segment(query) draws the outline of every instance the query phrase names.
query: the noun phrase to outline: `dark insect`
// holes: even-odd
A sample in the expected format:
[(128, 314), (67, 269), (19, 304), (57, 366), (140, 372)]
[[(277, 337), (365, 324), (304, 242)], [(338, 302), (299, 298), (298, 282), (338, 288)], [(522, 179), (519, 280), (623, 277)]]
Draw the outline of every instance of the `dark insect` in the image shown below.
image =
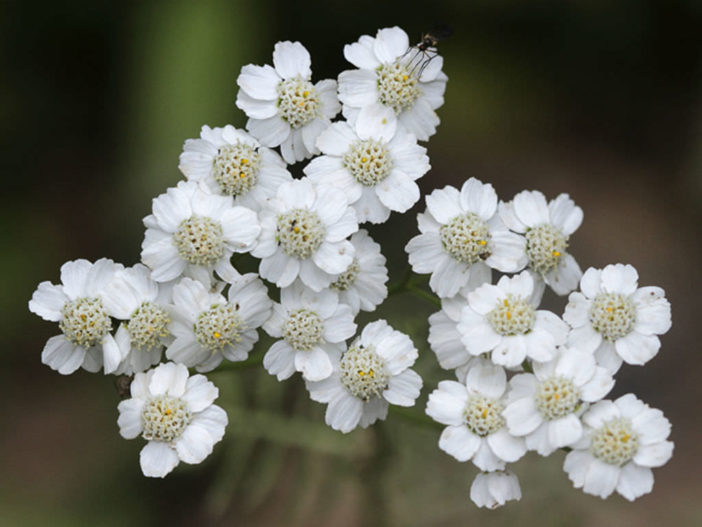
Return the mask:
[(479, 254), (479, 258), (484, 261), (485, 260), (486, 260), (493, 254), (489, 251), (487, 251)]
[(417, 79), (421, 78), (424, 71), (428, 65), (438, 54), (437, 46), (439, 42), (451, 36), (453, 32), (449, 26), (445, 25), (437, 25), (430, 31), (422, 34), (421, 39), (419, 43), (409, 48), (402, 57), (410, 56), (407, 62), (410, 67), (410, 71)]

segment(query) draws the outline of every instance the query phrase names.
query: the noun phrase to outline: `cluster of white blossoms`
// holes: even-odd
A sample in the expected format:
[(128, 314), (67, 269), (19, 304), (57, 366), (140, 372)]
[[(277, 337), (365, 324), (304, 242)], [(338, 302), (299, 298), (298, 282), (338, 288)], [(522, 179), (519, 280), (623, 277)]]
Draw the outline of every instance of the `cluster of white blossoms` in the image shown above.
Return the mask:
[[(426, 196), (427, 212), (418, 214), (419, 234), (406, 245), (410, 263), (417, 273), (431, 273), (429, 285), (441, 299), (442, 310), (430, 316), (429, 343), (443, 369), (454, 370), (457, 381), (445, 380), (430, 394), (425, 413), (445, 426), (438, 447), (461, 462), (471, 460), (480, 471), (471, 488), (471, 499), (480, 506), (493, 508), (522, 497), (517, 476), (506, 468), (530, 450), (547, 457), (561, 448), (569, 452), (563, 468), (578, 489), (605, 498), (616, 490), (630, 501), (652, 490), (653, 478), (650, 468), (664, 464), (672, 454), (673, 444), (667, 440), (671, 426), (664, 416), (628, 394), (612, 402), (603, 399), (615, 385), (613, 376), (623, 364), (642, 365), (653, 357), (661, 345), (658, 337), (671, 327), (671, 312), (663, 290), (657, 287), (638, 288), (638, 276), (633, 266), (618, 264), (583, 272), (567, 250), (569, 237), (580, 226), (584, 214), (565, 193), (550, 202), (538, 191), (522, 191), (509, 202), (499, 202), (492, 186), (471, 178), (459, 190), (448, 186)], [(563, 316), (538, 308), (547, 285), (558, 296), (570, 295)], [(492, 270), (504, 273), (493, 285)]]
[[(60, 333), (47, 341), (41, 360), (62, 375), (84, 370), (131, 377), (130, 396), (118, 404), (120, 435), (147, 440), (139, 459), (145, 476), (164, 477), (179, 463), (203, 462), (223, 436), (228, 421), (225, 411), (214, 404), (219, 390), (202, 374), (240, 361), (261, 365), (281, 382), (299, 373), (312, 400), (326, 404), (325, 423), (344, 434), (386, 418), (390, 405), (415, 406), (423, 380), (412, 368), (419, 354), (413, 341), (381, 318), (359, 328), (354, 320), (360, 311), (373, 311), (388, 297), (386, 259), (363, 225), (385, 223), (393, 212), (405, 213), (421, 199), (417, 181), (430, 169), (426, 148), (418, 144), (435, 134), (447, 80), (437, 48), (411, 44), (405, 31), (393, 26), (344, 46), (344, 57), (355, 67), (332, 79), (313, 82), (310, 55), (300, 42), (279, 42), (274, 46), (272, 65), (242, 67), (236, 104), (248, 117), (246, 128), (203, 126), (199, 138), (186, 140), (178, 165), (185, 179), (153, 200), (152, 212), (146, 216), (140, 263), (127, 267), (107, 259), (69, 261), (61, 267), (61, 284), (41, 283), (29, 303), (29, 310), (59, 326)], [(538, 191), (523, 191), (508, 202), (500, 202), (493, 187), (471, 177), (459, 190), (449, 186), (426, 195), (426, 211), (418, 215), (419, 232), (406, 246), (412, 270), (431, 275), (428, 286), (441, 298), (442, 310), (429, 317), (429, 343), (441, 367), (454, 370), (458, 381), (444, 380), (429, 396), (426, 412), (445, 427), (438, 446), (461, 462), (470, 460), (480, 470), (469, 492), (476, 505), (494, 507), (522, 496), (517, 477), (508, 467), (531, 449), (544, 456), (568, 448), (565, 469), (575, 486), (605, 498), (615, 490), (630, 500), (652, 489), (651, 467), (665, 463), (672, 453), (667, 419), (629, 394), (613, 402), (603, 400), (614, 384), (613, 376), (623, 363), (642, 365), (655, 355), (670, 324), (670, 308), (661, 288), (638, 288), (638, 276), (632, 266), (615, 265), (583, 272), (567, 250), (569, 238), (582, 223), (583, 213), (565, 193), (550, 202)], [(563, 317), (538, 307), (547, 285), (558, 295), (570, 295)], [(236, 252), (258, 261), (258, 273), (240, 274), (231, 261)], [(256, 348), (261, 329), (275, 340), (267, 349)], [(287, 164), (305, 162), (294, 178)], [(411, 292), (405, 281), (392, 288)], [(503, 274), (493, 285), (493, 270)]]

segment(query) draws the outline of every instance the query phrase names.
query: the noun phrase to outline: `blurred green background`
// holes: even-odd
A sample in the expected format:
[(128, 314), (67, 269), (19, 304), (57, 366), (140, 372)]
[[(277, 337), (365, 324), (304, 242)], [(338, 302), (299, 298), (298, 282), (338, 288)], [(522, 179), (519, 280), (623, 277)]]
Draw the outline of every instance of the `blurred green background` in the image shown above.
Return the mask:
[[(341, 525), (568, 525), (702, 525), (700, 437), (700, 297), (702, 166), (702, 2), (690, 0), (550, 1), (489, 0), (441, 2), (354, 1), (296, 2), (177, 0), (166, 2), (0, 2), (0, 164), (3, 180), (0, 207), (3, 366), (0, 370), (0, 525)], [(636, 265), (643, 285), (662, 285), (673, 307), (673, 329), (662, 338), (662, 352), (644, 368), (623, 367), (612, 395), (633, 392), (671, 418), (676, 449), (671, 463), (656, 471), (654, 492), (632, 504), (617, 496), (604, 501), (576, 492), (561, 469), (563, 454), (544, 459), (532, 453), (516, 465), (524, 500), (493, 512), (476, 509), (467, 496), (476, 468), (456, 461), (437, 448), (439, 429), (411, 416), (421, 416), (428, 392), (451, 373), (440, 371), (426, 343), (427, 317), (436, 308), (400, 294), (363, 322), (380, 316), (412, 336), (421, 353), (417, 367), (426, 383), (414, 415), (391, 414), (386, 423), (344, 436), (323, 425), (324, 406), (309, 402), (299, 377), (282, 384), (258, 369), (212, 373), (231, 421), (224, 441), (201, 466), (181, 465), (162, 482), (142, 478), (137, 459), (142, 440), (123, 441), (116, 427), (118, 398), (111, 378), (80, 372), (64, 378), (40, 363), (40, 349), (57, 328), (27, 312), (27, 302), (40, 280), (58, 281), (59, 266), (68, 259), (109, 257), (129, 265), (138, 261), (143, 233), (141, 218), (150, 212), (152, 198), (179, 180), (178, 157), (184, 139), (198, 136), (200, 126), (245, 125), (245, 117), (235, 106), (236, 78), (242, 65), (269, 63), (276, 40), (300, 40), (312, 54), (315, 81), (349, 68), (342, 56), (343, 45), (383, 27), (400, 24), (417, 42), (422, 32), (441, 22), (451, 24), (455, 34), (440, 46), (449, 80), (439, 131), (427, 145), (433, 168), (421, 181), (424, 192), (474, 176), (494, 185), (501, 198), (508, 199), (524, 188), (541, 190), (550, 198), (567, 191), (585, 211), (585, 222), (571, 240), (571, 249), (583, 268), (621, 262)], [(383, 245), (393, 279), (399, 279), (407, 263), (402, 247), (416, 232), (415, 216), (424, 203), (370, 231)], [(548, 306), (561, 313), (565, 299), (548, 297)]]

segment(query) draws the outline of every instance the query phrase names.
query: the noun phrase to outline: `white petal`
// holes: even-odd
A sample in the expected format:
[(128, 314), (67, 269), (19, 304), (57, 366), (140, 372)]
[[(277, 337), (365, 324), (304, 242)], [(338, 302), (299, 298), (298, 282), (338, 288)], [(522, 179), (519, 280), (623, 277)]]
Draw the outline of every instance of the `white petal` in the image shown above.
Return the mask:
[(150, 380), (149, 389), (152, 395), (161, 395), (165, 394), (174, 397), (180, 397), (184, 394), (187, 381), (189, 374), (187, 369), (183, 364), (168, 363), (160, 365), (154, 370)]
[(589, 299), (593, 299), (600, 293), (601, 283), (601, 275), (602, 271), (591, 267), (586, 270), (580, 282), (580, 288), (583, 294)]
[(523, 191), (516, 195), (513, 200), (514, 212), (522, 223), (528, 227), (535, 227), (545, 223), (549, 223), (549, 210), (548, 205), (544, 196), (540, 191)]
[(380, 65), (380, 63), (373, 52), (373, 45), (374, 39), (364, 34), (357, 43), (349, 44), (344, 46), (344, 58), (358, 68), (374, 70)]
[(388, 176), (375, 187), (378, 196), (381, 202), (391, 210), (396, 212), (403, 213), (412, 207), (419, 200), (420, 196), (419, 188), (415, 182), (405, 174), (397, 170), (393, 170)]
[(392, 376), (388, 383), (388, 387), (383, 393), (383, 397), (392, 404), (403, 406), (413, 406), (420, 393), (422, 385), (422, 379), (415, 371), (408, 369), (397, 375)]
[(626, 363), (634, 365), (643, 365), (656, 355), (660, 347), (660, 341), (658, 337), (653, 335), (646, 336), (640, 334), (635, 331), (633, 331), (626, 336), (619, 339), (615, 342), (615, 347), (618, 354)]
[(28, 304), (29, 310), (39, 316), (43, 319), (49, 321), (57, 322), (62, 319), (61, 310), (65, 303), (69, 301), (61, 286), (54, 285), (47, 281), (39, 284)]
[(460, 194), (458, 190), (453, 187), (447, 186), (443, 188), (435, 190), (425, 198), (428, 212), (441, 224), (445, 224), (455, 217), (462, 214), (463, 212), (460, 206)]
[(505, 467), (505, 462), (496, 455), (485, 440), (481, 440), (479, 449), (474, 455), (472, 461), (474, 465), (483, 471), (490, 472), (498, 470), (503, 470)]
[(277, 100), (278, 96), (277, 87), (281, 80), (274, 68), (269, 65), (259, 66), (249, 64), (243, 67), (239, 76), (237, 79), (237, 83), (242, 90), (246, 91), (248, 95), (254, 98), (264, 100)]
[(505, 427), (496, 432), (488, 435), (486, 439), (490, 447), (496, 455), (506, 462), (515, 462), (521, 458), (526, 452), (526, 445), (523, 438), (512, 436)]
[(507, 383), (506, 374), (503, 368), (492, 363), (488, 360), (477, 360), (475, 364), (470, 368), (466, 377), (466, 385), (469, 389), (474, 390), (487, 397), (496, 399), (500, 397), (504, 394)]
[(581, 422), (574, 414), (570, 414), (561, 418), (553, 420), (548, 423), (548, 440), (554, 448), (560, 448), (571, 445), (579, 440), (583, 433)]
[(140, 464), (143, 474), (148, 477), (158, 477), (163, 478), (177, 466), (179, 462), (179, 457), (175, 450), (168, 443), (157, 441), (151, 441), (140, 451)]
[(191, 422), (185, 429), (179, 438), (175, 442), (175, 448), (180, 459), (186, 463), (193, 464), (201, 463), (213, 450), (214, 441), (205, 427), (198, 426), (195, 422)]
[(275, 147), (280, 145), (291, 135), (291, 128), (289, 124), (277, 115), (266, 119), (249, 119), (246, 126), (248, 131), (261, 142), (262, 145), (269, 147)]
[(464, 424), (465, 417), (464, 416), (465, 407), (468, 397), (468, 393), (464, 385), (457, 381), (439, 381), (438, 388), (433, 391), (429, 396), (426, 409), (426, 413), (436, 421), (442, 424), (458, 426)]
[(589, 494), (596, 495), (603, 499), (609, 496), (615, 489), (618, 483), (621, 468), (614, 465), (610, 465), (595, 458), (591, 463), (584, 482), (583, 491)]
[(670, 305), (666, 298), (663, 290), (657, 287), (645, 287), (637, 290), (631, 297), (637, 307), (635, 331), (642, 334), (647, 335), (657, 334), (658, 335), (666, 333), (671, 328), (671, 310)]
[[(348, 150), (351, 144), (358, 139), (355, 133), (347, 122), (337, 122), (331, 124), (325, 131), (321, 133), (317, 140), (317, 147), (324, 154), (337, 157), (343, 156)], [(336, 159), (335, 162), (340, 165), (340, 160)], [(310, 163), (314, 163), (313, 159)], [(304, 171), (308, 175), (307, 170)]]
[(533, 398), (529, 397), (518, 399), (508, 405), (503, 412), (510, 433), (517, 436), (523, 436), (531, 433), (541, 424), (543, 420), (536, 408)]
[(368, 139), (370, 138), (386, 142), (391, 140), (395, 134), (397, 129), (397, 119), (393, 109), (378, 102), (375, 102), (377, 98), (377, 94), (374, 89), (376, 81), (374, 77), (373, 81), (374, 87), (370, 94), (364, 98), (369, 101), (361, 105), (361, 109), (355, 124), (355, 129), (358, 135), (362, 139)]
[(332, 374), (333, 368), (329, 355), (323, 351), (320, 347), (316, 347), (309, 351), (299, 351), (295, 353), (295, 370), (302, 372), (304, 379), (311, 381), (320, 381), (328, 377)]
[(42, 362), (61, 374), (66, 375), (72, 373), (82, 366), (85, 357), (86, 351), (83, 347), (75, 345), (66, 339), (64, 335), (57, 335), (48, 340), (42, 352), (41, 357)]
[(131, 439), (135, 438), (142, 433), (143, 429), (142, 420), (142, 412), (144, 404), (144, 400), (131, 398), (120, 402), (118, 406), (119, 416), (117, 421), (120, 431), (120, 435), (126, 439)]
[(628, 500), (632, 501), (639, 497), (652, 491), (654, 481), (653, 474), (650, 468), (640, 467), (632, 463), (628, 463), (622, 467), (618, 483), (616, 489), (618, 493)]
[(672, 456), (674, 445), (671, 441), (663, 441), (662, 442), (646, 445), (640, 445), (633, 459), (634, 462), (639, 465), (645, 467), (660, 467), (669, 461)]
[(581, 292), (574, 292), (569, 295), (567, 304), (564, 311), (563, 318), (570, 326), (574, 328), (589, 324), (589, 311), (593, 302), (587, 299)]
[(559, 229), (565, 236), (569, 236), (577, 230), (581, 224), (583, 219), (583, 210), (575, 204), (568, 194), (561, 194), (553, 200), (548, 205), (551, 223)]
[(334, 399), (330, 401), (325, 414), (325, 422), (334, 429), (346, 433), (350, 432), (358, 425), (361, 418), (364, 403), (359, 399), (350, 395), (345, 391), (338, 394)]
[(284, 79), (299, 77), (303, 79), (309, 79), (311, 76), (311, 61), (309, 53), (301, 43), (286, 41), (276, 43), (274, 48), (273, 57), (273, 62), (276, 72)]
[(392, 63), (398, 57), (405, 53), (409, 48), (409, 39), (406, 33), (398, 27), (380, 29), (377, 33), (373, 48), (375, 54), (381, 63)]
[(475, 178), (472, 177), (463, 184), (460, 194), (460, 202), (463, 209), (468, 212), (476, 214), (485, 221), (490, 220), (497, 210), (497, 195), (492, 185), (483, 183)]
[(64, 293), (71, 299), (75, 299), (85, 294), (84, 289), (88, 274), (92, 265), (89, 261), (80, 258), (79, 260), (71, 261), (65, 263), (61, 266), (60, 275)]
[(615, 264), (606, 266), (602, 271), (601, 278), (603, 291), (610, 293), (618, 293), (624, 295), (631, 295), (636, 291), (638, 283), (638, 274), (635, 268), (631, 265)]
[(194, 375), (187, 380), (185, 392), (181, 399), (187, 403), (188, 409), (192, 412), (200, 412), (212, 404), (219, 394), (218, 388), (203, 375)]
[(377, 76), (375, 71), (363, 70), (348, 70), (340, 73), (338, 86), (339, 90), (339, 98), (342, 103), (355, 107), (362, 108), (376, 103), (378, 95), (377, 92)]
[(481, 446), (481, 438), (469, 431), (465, 425), (459, 426), (449, 426), (445, 428), (440, 437), (439, 442), (439, 448), (451, 455), (459, 461), (466, 461), (472, 458)]
[(281, 340), (274, 343), (270, 348), (264, 357), (263, 361), (263, 365), (270, 375), (275, 375), (279, 381), (289, 378), (295, 371), (295, 351), (285, 342)]
[[(244, 90), (240, 90), (237, 95), (236, 106), (243, 111), (247, 117), (255, 119), (267, 119), (276, 115), (278, 111), (278, 108), (275, 100), (268, 99), (264, 100), (258, 99), (251, 96)], [(210, 159), (210, 168), (212, 162)]]

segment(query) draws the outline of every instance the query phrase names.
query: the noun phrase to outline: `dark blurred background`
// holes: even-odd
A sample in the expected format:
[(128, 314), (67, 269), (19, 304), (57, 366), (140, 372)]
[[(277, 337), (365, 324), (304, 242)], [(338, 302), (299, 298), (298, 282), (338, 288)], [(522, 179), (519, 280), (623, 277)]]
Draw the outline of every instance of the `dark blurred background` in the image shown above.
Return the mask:
[[(4, 180), (0, 201), (3, 366), (0, 370), (0, 525), (9, 525), (424, 525), (631, 525), (702, 525), (699, 403), (700, 395), (700, 231), (702, 188), (702, 2), (692, 0), (552, 1), (487, 0), (442, 2), (355, 1), (295, 2), (177, 0), (166, 2), (0, 2), (0, 169)], [(39, 281), (59, 281), (59, 265), (68, 260), (106, 256), (129, 265), (139, 260), (143, 216), (150, 213), (151, 199), (179, 180), (178, 157), (184, 139), (198, 136), (200, 125), (246, 124), (235, 104), (236, 78), (242, 65), (269, 63), (277, 40), (300, 40), (311, 52), (315, 81), (351, 67), (342, 58), (343, 45), (385, 26), (400, 25), (416, 40), (436, 23), (450, 23), (455, 34), (440, 46), (449, 80), (438, 132), (427, 145), (433, 168), (421, 181), (424, 192), (474, 176), (493, 184), (503, 200), (523, 189), (541, 189), (550, 199), (565, 191), (585, 210), (585, 222), (571, 239), (571, 250), (583, 268), (619, 262), (635, 264), (642, 284), (663, 286), (673, 307), (673, 325), (658, 356), (645, 367), (623, 367), (612, 396), (633, 391), (673, 421), (674, 459), (656, 472), (654, 492), (632, 504), (615, 495), (605, 502), (574, 490), (561, 468), (563, 453), (544, 459), (532, 453), (514, 467), (522, 482), (523, 501), (493, 512), (477, 510), (467, 496), (476, 468), (456, 461), (437, 448), (439, 429), (395, 413), (374, 428), (342, 436), (323, 425), (324, 406), (309, 402), (299, 377), (282, 384), (257, 369), (211, 373), (231, 420), (225, 440), (201, 466), (181, 465), (162, 482), (142, 477), (137, 460), (143, 440), (123, 441), (116, 426), (118, 398), (111, 377), (80, 372), (64, 378), (40, 363), (41, 348), (58, 329), (28, 312), (26, 304)], [(450, 373), (440, 371), (425, 341), (431, 305), (407, 308), (409, 298), (398, 295), (365, 321), (381, 316), (412, 336), (422, 355), (416, 368), (426, 380), (415, 414), (421, 416), (428, 392)], [(402, 247), (416, 232), (415, 216), (424, 203), (370, 231), (383, 245), (393, 281), (407, 265)], [(560, 313), (566, 301), (550, 296), (548, 306)]]

